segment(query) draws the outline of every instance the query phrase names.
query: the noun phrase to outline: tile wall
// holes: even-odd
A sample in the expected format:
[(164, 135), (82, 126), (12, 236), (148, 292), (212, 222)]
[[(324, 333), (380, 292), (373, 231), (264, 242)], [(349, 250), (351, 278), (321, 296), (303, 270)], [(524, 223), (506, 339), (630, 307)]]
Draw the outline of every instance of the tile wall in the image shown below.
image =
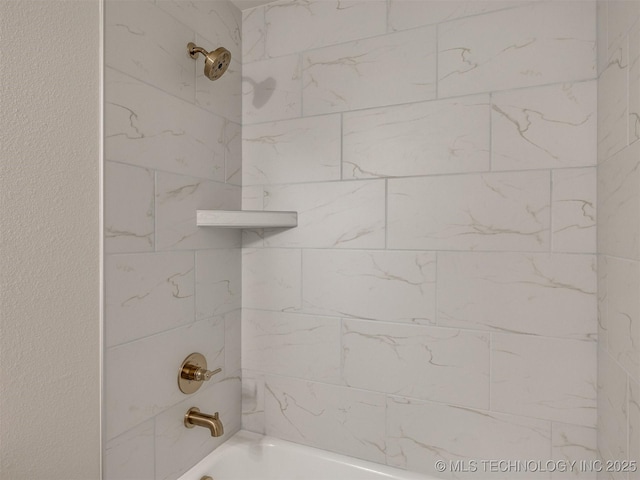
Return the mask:
[[(242, 255), (242, 384), (244, 428), (398, 467), (449, 477), (433, 470), (436, 459), (596, 459), (597, 280), (596, 275), (596, 2), (448, 1), (293, 1), (272, 3), (243, 13), (243, 208), (299, 211), (299, 227), (289, 230), (245, 231)], [(616, 172), (627, 180), (634, 167)]]
[[(241, 233), (195, 227), (196, 208), (241, 208), (241, 47), (241, 13), (227, 1), (105, 1), (105, 72), (105, 224), (106, 336), (105, 340), (106, 424), (105, 479), (175, 479), (240, 428), (240, 379)], [(184, 358), (195, 350), (206, 355), (211, 369), (220, 367), (224, 370), (194, 395), (186, 396), (177, 389), (176, 374)], [(227, 74), (214, 83), (204, 78), (202, 55), (196, 62), (187, 55), (187, 43), (192, 41), (208, 50), (224, 45), (234, 56)], [(188, 430), (182, 424), (184, 413), (193, 405), (210, 414), (219, 410), (226, 434), (214, 440), (204, 428)]]
[[(640, 461), (640, 303), (640, 177), (638, 171), (640, 164), (640, 38), (640, 1), (600, 1), (598, 5), (598, 56), (599, 60), (598, 99), (598, 272), (599, 294), (598, 391), (598, 447), (601, 457), (607, 461)], [(600, 479), (637, 479), (637, 473), (614, 472), (602, 473)]]

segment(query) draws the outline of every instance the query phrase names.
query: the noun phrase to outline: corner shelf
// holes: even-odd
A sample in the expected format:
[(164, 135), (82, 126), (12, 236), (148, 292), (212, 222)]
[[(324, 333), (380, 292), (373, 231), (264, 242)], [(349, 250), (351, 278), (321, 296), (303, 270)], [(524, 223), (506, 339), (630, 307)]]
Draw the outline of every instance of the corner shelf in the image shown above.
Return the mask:
[(289, 228), (297, 226), (297, 212), (289, 211), (240, 211), (218, 210), (197, 210), (196, 226), (206, 226), (224, 228)]

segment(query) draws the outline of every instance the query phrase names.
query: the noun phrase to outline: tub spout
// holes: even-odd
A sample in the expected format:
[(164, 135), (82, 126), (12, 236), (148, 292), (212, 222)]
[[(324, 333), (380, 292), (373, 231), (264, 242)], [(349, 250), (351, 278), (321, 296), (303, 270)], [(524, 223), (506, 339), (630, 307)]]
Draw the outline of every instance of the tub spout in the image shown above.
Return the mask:
[(196, 426), (204, 427), (209, 429), (212, 437), (221, 437), (224, 433), (223, 425), (219, 418), (219, 413), (217, 412), (212, 415), (201, 413), (199, 409), (195, 407), (193, 407), (185, 414), (184, 423), (187, 428), (193, 428)]

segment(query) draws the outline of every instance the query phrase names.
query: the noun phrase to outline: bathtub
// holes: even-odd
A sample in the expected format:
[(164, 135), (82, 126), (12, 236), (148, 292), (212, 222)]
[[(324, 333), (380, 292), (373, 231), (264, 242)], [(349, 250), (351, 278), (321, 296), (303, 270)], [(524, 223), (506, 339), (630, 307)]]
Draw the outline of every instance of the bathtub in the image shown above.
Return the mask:
[(395, 480), (436, 480), (432, 477), (408, 472), (402, 470), (317, 449), (245, 431), (240, 431), (177, 480), (199, 480), (204, 476), (210, 476), (215, 480)]

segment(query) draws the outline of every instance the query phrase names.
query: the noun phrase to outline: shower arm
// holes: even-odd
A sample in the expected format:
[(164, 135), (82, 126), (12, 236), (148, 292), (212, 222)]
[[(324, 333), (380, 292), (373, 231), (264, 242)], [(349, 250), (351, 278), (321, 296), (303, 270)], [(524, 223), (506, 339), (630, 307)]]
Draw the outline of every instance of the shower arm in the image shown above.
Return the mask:
[(209, 52), (202, 48), (197, 46), (192, 43), (189, 43), (189, 53), (192, 59), (197, 59), (199, 54), (201, 53), (205, 56), (207, 56)]

